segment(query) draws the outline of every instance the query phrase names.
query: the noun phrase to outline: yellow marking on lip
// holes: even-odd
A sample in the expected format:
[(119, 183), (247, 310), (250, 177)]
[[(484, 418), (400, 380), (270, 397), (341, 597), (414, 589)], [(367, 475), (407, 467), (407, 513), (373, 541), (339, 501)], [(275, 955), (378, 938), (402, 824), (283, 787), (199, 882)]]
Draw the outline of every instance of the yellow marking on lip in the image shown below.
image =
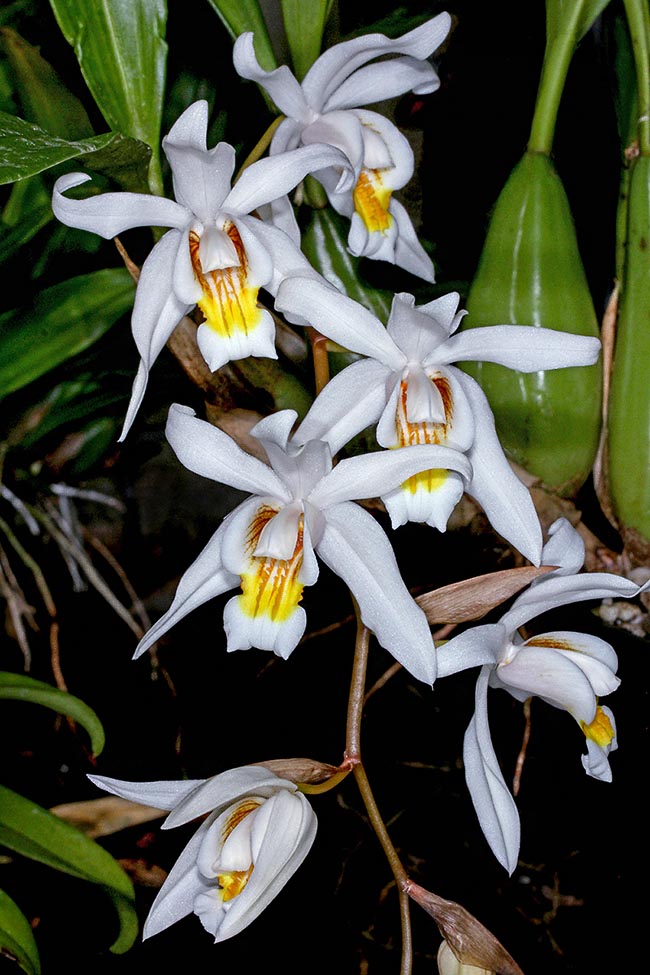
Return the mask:
[(238, 331), (248, 335), (259, 324), (263, 312), (257, 305), (258, 288), (248, 285), (248, 265), (246, 252), (236, 228), (231, 222), (225, 229), (235, 248), (240, 262), (240, 266), (234, 266), (203, 273), (199, 254), (200, 236), (192, 230), (189, 235), (189, 244), (191, 261), (194, 272), (202, 288), (203, 296), (197, 303), (202, 312), (208, 325), (221, 337), (228, 338)]
[(252, 863), (248, 870), (242, 871), (229, 871), (217, 874), (216, 879), (220, 889), (218, 892), (220, 897), (223, 902), (228, 902), (240, 894), (246, 885), (253, 871), (254, 866)]
[(222, 839), (224, 843), (233, 831), (241, 822), (248, 815), (261, 805), (261, 801), (251, 798), (243, 801), (236, 806), (223, 828), (222, 835)]
[[(443, 445), (446, 438), (447, 426), (452, 416), (453, 404), (450, 386), (446, 378), (440, 376), (431, 380), (437, 388), (442, 398), (446, 418), (444, 423), (421, 422), (412, 424), (407, 418), (407, 397), (408, 383), (406, 379), (401, 381), (395, 421), (398, 442), (398, 446), (405, 446), (423, 444)], [(441, 468), (427, 470), (414, 475), (402, 483), (401, 488), (413, 494), (420, 488), (428, 492), (436, 492), (445, 482), (450, 474), (448, 470)]]
[(611, 744), (615, 734), (611, 721), (600, 705), (596, 708), (596, 714), (591, 723), (581, 722), (581, 727), (586, 737), (593, 741), (601, 747), (606, 747)]
[[(303, 560), (303, 540), (304, 524), (301, 516), (298, 531), (296, 545), (291, 559), (285, 560), (251, 555), (251, 568), (241, 574), (241, 582), (242, 594), (239, 598), (239, 604), (242, 611), (252, 619), (266, 614), (273, 622), (283, 622), (291, 616), (302, 598), (303, 584), (297, 579)], [(249, 553), (254, 551), (264, 526), (278, 511), (267, 506), (261, 506), (251, 524), (246, 544)]]
[(393, 219), (388, 210), (392, 191), (383, 184), (381, 171), (376, 169), (370, 170), (362, 169), (353, 193), (353, 199), (356, 212), (360, 215), (368, 231), (385, 233), (390, 227)]

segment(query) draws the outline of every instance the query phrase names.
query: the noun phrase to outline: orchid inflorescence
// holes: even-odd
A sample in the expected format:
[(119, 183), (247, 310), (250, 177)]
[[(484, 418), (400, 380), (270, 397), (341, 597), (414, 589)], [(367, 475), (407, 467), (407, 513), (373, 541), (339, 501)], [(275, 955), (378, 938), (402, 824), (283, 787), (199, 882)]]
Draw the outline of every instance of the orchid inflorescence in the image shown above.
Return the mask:
[[(286, 408), (262, 418), (249, 432), (260, 448), (257, 457), (189, 406), (170, 404), (165, 434), (179, 462), (192, 473), (246, 493), (184, 573), (169, 607), (138, 642), (137, 658), (188, 614), (223, 593), (235, 590), (222, 612), (227, 651), (261, 648), (288, 659), (307, 628), (302, 588), (316, 584), (321, 561), (344, 581), (357, 605), (360, 623), (418, 681), (430, 688), (447, 675), (477, 667), (476, 707), (465, 734), (464, 756), (467, 784), (485, 839), (508, 874), (517, 867), (520, 819), (492, 744), (487, 712), (488, 688), (501, 688), (522, 702), (534, 695), (574, 716), (585, 736), (584, 768), (589, 776), (610, 780), (609, 755), (617, 746), (613, 713), (599, 701), (617, 688), (617, 658), (610, 644), (595, 636), (563, 631), (523, 637), (519, 629), (550, 609), (580, 600), (635, 599), (641, 587), (610, 572), (583, 573), (584, 544), (570, 521), (560, 517), (544, 534), (530, 491), (505, 456), (485, 393), (461, 366), (466, 361), (491, 362), (521, 373), (589, 366), (600, 358), (598, 338), (498, 323), (463, 331), (457, 291), (418, 304), (410, 292), (395, 293), (387, 323), (320, 274), (304, 255), (291, 195), (309, 175), (321, 185), (331, 206), (349, 221), (348, 249), (352, 255), (392, 263), (425, 282), (434, 282), (434, 267), (403, 204), (394, 196), (414, 175), (413, 151), (393, 121), (364, 107), (407, 92), (429, 95), (440, 85), (431, 58), (449, 34), (452, 19), (444, 12), (399, 38), (364, 35), (326, 49), (300, 83), (286, 65), (268, 72), (258, 64), (251, 32), (240, 35), (233, 46), (236, 74), (261, 86), (283, 115), (267, 155), (246, 166), (235, 179), (235, 149), (224, 141), (207, 148), (208, 106), (202, 99), (188, 106), (161, 142), (173, 175), (174, 199), (127, 192), (68, 195), (91, 177), (74, 171), (57, 179), (52, 206), (60, 222), (110, 238), (137, 226), (167, 227), (141, 268), (131, 321), (140, 360), (120, 440), (129, 435), (156, 359), (181, 319), (194, 311), (199, 352), (211, 372), (250, 356), (276, 358), (275, 319), (281, 315), (296, 328), (309, 327), (355, 359), (326, 381), (305, 415)], [(233, 936), (254, 920), (298, 868), (313, 842), (317, 819), (300, 783), (252, 764), (200, 781), (134, 783), (93, 775), (95, 785), (125, 798), (171, 811), (164, 828), (203, 818), (154, 902), (143, 936), (149, 937), (193, 911), (217, 942)], [(498, 621), (466, 628), (437, 647), (426, 614), (406, 588), (388, 536), (361, 501), (380, 498), (394, 529), (411, 521), (443, 533), (463, 494), (473, 497), (497, 533), (531, 565), (550, 569), (519, 594)], [(351, 446), (359, 433), (371, 429), (378, 448), (361, 454)], [(348, 756), (350, 772), (359, 756)]]

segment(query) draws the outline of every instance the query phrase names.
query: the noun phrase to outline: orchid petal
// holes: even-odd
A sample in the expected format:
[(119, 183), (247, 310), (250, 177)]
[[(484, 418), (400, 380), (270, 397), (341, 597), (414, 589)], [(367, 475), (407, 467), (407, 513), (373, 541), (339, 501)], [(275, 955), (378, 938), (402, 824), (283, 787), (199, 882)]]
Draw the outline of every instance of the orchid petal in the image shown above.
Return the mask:
[(105, 791), (130, 801), (162, 810), (171, 810), (195, 790), (205, 780), (131, 782), (98, 775), (88, 774), (87, 778), (97, 786)]
[(464, 494), (464, 482), (462, 477), (454, 471), (435, 469), (431, 471), (434, 488), (429, 487), (427, 471), (423, 479), (418, 478), (414, 489), (410, 482), (380, 496), (391, 520), (391, 527), (395, 529), (408, 522), (427, 523), (441, 532), (445, 532), (449, 518), (454, 509)]
[(595, 741), (586, 738), (587, 754), (581, 757), (583, 767), (588, 775), (601, 781), (612, 782), (612, 774), (608, 758), (609, 754), (618, 748), (616, 733), (616, 724), (613, 712), (606, 706), (601, 706), (602, 711), (609, 722), (614, 733), (614, 737), (608, 745), (604, 746), (598, 745)]
[(283, 114), (300, 119), (309, 109), (300, 84), (285, 64), (272, 71), (266, 71), (259, 65), (254, 48), (254, 36), (252, 32), (245, 32), (238, 37), (233, 48), (233, 61), (236, 72), (243, 78), (254, 81), (263, 87)]
[(184, 228), (192, 219), (187, 209), (176, 202), (156, 196), (127, 192), (116, 192), (104, 193), (82, 199), (73, 199), (62, 195), (68, 190), (87, 182), (92, 177), (82, 173), (71, 173), (60, 177), (53, 187), (52, 208), (55, 216), (67, 226), (94, 232), (105, 238), (109, 239), (128, 229), (150, 226)]
[(317, 554), (347, 584), (358, 604), (362, 621), (375, 635), (380, 644), (416, 678), (432, 686), (436, 675), (436, 661), (435, 650), (426, 618), (409, 593), (401, 577), (394, 553), (386, 535), (372, 516), (358, 505), (345, 502), (326, 511), (326, 526), (322, 537), (316, 548)]
[(533, 564), (540, 565), (542, 546), (542, 534), (538, 516), (529, 491), (513, 471), (505, 456), (495, 429), (494, 419), (488, 400), (478, 384), (470, 377), (453, 369), (462, 385), (472, 409), (476, 426), (474, 442), (469, 452), (473, 474), (465, 489), (482, 507), (493, 528)]
[(181, 577), (173, 600), (167, 612), (157, 620), (140, 641), (133, 656), (133, 660), (138, 658), (175, 624), (200, 605), (236, 586), (239, 582), (238, 577), (226, 570), (221, 563), (221, 540), (228, 523), (229, 515), (213, 535), (197, 558)]
[(443, 324), (432, 315), (425, 313), (419, 308), (414, 307), (414, 296), (408, 293), (399, 293), (394, 295), (387, 327), (388, 333), (410, 361), (418, 362), (424, 368), (431, 364), (438, 364), (434, 354), (442, 342), (447, 340), (448, 334)]
[(435, 282), (435, 274), (433, 262), (424, 249), (407, 212), (400, 202), (393, 197), (390, 202), (389, 211), (395, 222), (397, 230), (397, 234), (395, 242), (393, 263), (418, 277), (431, 283)]
[[(237, 221), (237, 227), (246, 226), (270, 256), (272, 265), (272, 278), (263, 286), (270, 294), (275, 295), (283, 279), (292, 273), (317, 278), (317, 273), (299, 248), (289, 235), (279, 228), (269, 225), (254, 217), (240, 217)], [(293, 321), (292, 317), (287, 314), (287, 320)], [(305, 323), (303, 319), (299, 324)]]
[(281, 451), (286, 452), (293, 427), (297, 418), (297, 411), (290, 409), (276, 411), (268, 415), (259, 421), (251, 428), (250, 433), (265, 446), (271, 444), (279, 447)]
[[(414, 154), (409, 141), (391, 121), (379, 113), (359, 108), (353, 112), (363, 125), (361, 130), (364, 141), (364, 151), (363, 164), (365, 169), (380, 169), (383, 184), (392, 190), (400, 189), (411, 179), (414, 169)], [(386, 168), (386, 154), (388, 154), (388, 168)]]
[(143, 928), (143, 941), (159, 933), (194, 911), (194, 904), (198, 893), (209, 888), (208, 883), (201, 876), (196, 864), (200, 848), (213, 823), (213, 817), (209, 817), (193, 835), (174, 864), (153, 903)]
[(230, 804), (250, 795), (260, 796), (266, 798), (275, 794), (279, 789), (295, 791), (296, 785), (281, 778), (261, 766), (249, 765), (225, 771), (209, 778), (195, 782), (191, 790), (185, 790), (181, 800), (165, 820), (162, 828), (169, 829), (185, 824), (212, 810), (218, 814)]
[(535, 647), (544, 646), (553, 648), (557, 653), (565, 656), (584, 671), (591, 683), (597, 696), (604, 696), (614, 691), (621, 682), (615, 675), (618, 665), (618, 657), (611, 645), (604, 640), (592, 634), (586, 634), (569, 631), (551, 631), (528, 639), (523, 646)]
[(177, 457), (184, 466), (196, 473), (239, 490), (257, 494), (269, 494), (284, 501), (291, 500), (276, 473), (266, 464), (241, 449), (232, 438), (215, 426), (197, 417), (193, 409), (172, 403), (169, 411), (166, 429), (166, 436)]
[(172, 167), (174, 194), (179, 203), (185, 206), (207, 225), (214, 220), (231, 188), (231, 182), (235, 166), (235, 149), (230, 145), (223, 142), (217, 144), (213, 149), (206, 151), (204, 137), (202, 149), (186, 144), (175, 144), (168, 136), (163, 143), (166, 154)]
[(438, 676), (443, 677), (463, 671), (472, 667), (488, 664), (496, 664), (499, 658), (499, 654), (508, 637), (507, 629), (500, 623), (474, 626), (465, 630), (439, 646), (437, 651), (438, 657)]
[(567, 604), (582, 601), (593, 601), (611, 598), (632, 599), (638, 595), (639, 587), (629, 579), (610, 573), (583, 573), (576, 576), (564, 576), (551, 573), (546, 577), (543, 586), (539, 585), (533, 586), (518, 596), (501, 620), (510, 632), (514, 632), (520, 627), (536, 616)]
[(316, 817), (307, 800), (299, 793), (278, 792), (264, 804), (256, 814), (253, 825), (252, 842), (254, 854), (254, 868), (249, 881), (244, 889), (233, 902), (217, 932), (215, 939), (218, 943), (237, 934), (257, 917), (285, 885), (301, 864), (312, 846), (315, 837), (317, 824)]
[(504, 781), (492, 743), (489, 727), (487, 709), (487, 684), (490, 668), (484, 667), (479, 676), (476, 687), (476, 711), (465, 733), (463, 755), (467, 784), (481, 828), (496, 858), (511, 875), (517, 864), (520, 842), (520, 820), (515, 802)]
[(136, 346), (147, 369), (150, 368), (180, 320), (193, 306), (184, 302), (175, 295), (171, 285), (172, 273), (179, 246), (184, 240), (184, 235), (175, 230), (170, 230), (161, 238), (148, 255), (142, 267), (136, 291), (132, 320), (132, 330)]
[(234, 329), (231, 335), (226, 336), (217, 334), (206, 322), (199, 325), (197, 332), (197, 343), (201, 354), (212, 372), (216, 371), (228, 362), (246, 358), (250, 356), (277, 359), (277, 353), (275, 347), (275, 323), (270, 313), (265, 310), (260, 310), (260, 316), (253, 330), (246, 331)]
[(566, 518), (559, 518), (549, 527), (548, 532), (549, 537), (542, 551), (542, 564), (558, 566), (554, 573), (556, 575), (571, 575), (579, 573), (583, 566), (585, 559), (585, 544), (580, 534)]
[(402, 383), (399, 373), (392, 373), (391, 378), (393, 380), (392, 387), (386, 401), (386, 405), (378, 421), (375, 433), (378, 444), (385, 448), (392, 448), (403, 445), (398, 434), (398, 410), (402, 395)]
[[(300, 147), (278, 155), (264, 157), (246, 168), (223, 203), (223, 209), (245, 214), (250, 212), (263, 203), (267, 203), (293, 190), (309, 173), (332, 166), (346, 167), (346, 157), (332, 145), (313, 145)], [(345, 182), (351, 188), (351, 175), (342, 175), (343, 182), (341, 189), (345, 189)]]
[(554, 706), (568, 711), (579, 721), (589, 723), (593, 720), (596, 710), (596, 698), (591, 683), (583, 670), (567, 657), (559, 653), (552, 647), (542, 646), (529, 647), (525, 644), (510, 661), (497, 665), (496, 676), (500, 683), (508, 689), (512, 687), (526, 693), (526, 696), (536, 695)]
[(351, 364), (334, 376), (323, 388), (300, 424), (294, 436), (294, 442), (304, 442), (314, 439), (326, 440), (334, 456), (351, 439), (378, 419), (384, 407), (387, 382), (392, 375), (385, 365), (372, 359), (366, 359)]
[(206, 151), (207, 130), (209, 114), (209, 106), (207, 100), (199, 99), (188, 106), (177, 119), (163, 140), (163, 145), (165, 149), (168, 143), (175, 145), (186, 145), (201, 150)]
[(343, 347), (355, 352), (372, 357), (393, 368), (402, 368), (406, 363), (405, 357), (392, 340), (381, 323), (370, 311), (323, 280), (309, 279), (296, 275), (286, 279), (279, 288), (275, 303), (276, 308), (281, 312), (289, 311), (306, 319), (320, 332)]
[[(346, 160), (353, 168), (357, 177), (363, 164), (364, 150), (364, 143), (361, 123), (355, 112), (331, 112), (324, 116), (320, 116), (302, 130), (301, 139), (304, 145), (326, 144), (336, 147), (345, 154)], [(327, 188), (334, 193), (339, 180), (338, 172), (334, 183)], [(320, 173), (316, 177), (320, 179)]]
[(428, 58), (441, 44), (449, 32), (451, 25), (451, 18), (448, 13), (444, 12), (398, 38), (392, 39), (378, 33), (368, 34), (334, 45), (326, 50), (311, 67), (304, 79), (302, 87), (308, 103), (316, 108), (322, 108), (350, 75), (360, 67), (375, 58), (387, 54), (406, 55), (422, 60)]
[(227, 639), (227, 652), (255, 648), (268, 651), (286, 660), (297, 646), (305, 631), (307, 619), (305, 611), (301, 606), (296, 606), (287, 618), (280, 620), (273, 619), (267, 614), (261, 614), (251, 617), (242, 611), (240, 597), (236, 596), (229, 600), (224, 609), (224, 627)]
[(417, 310), (423, 314), (434, 318), (439, 325), (443, 328), (448, 336), (454, 332), (463, 316), (468, 313), (465, 310), (457, 311), (460, 298), (459, 292), (450, 292), (435, 299), (423, 305), (417, 306)]
[(529, 372), (592, 364), (597, 361), (601, 348), (600, 340), (594, 337), (577, 335), (545, 327), (513, 325), (496, 325), (470, 329), (451, 336), (444, 348), (444, 358), (439, 358), (441, 362), (454, 362), (468, 360), (478, 360), (497, 363), (522, 372)]
[(334, 91), (323, 108), (326, 112), (357, 107), (390, 99), (412, 91), (418, 94), (429, 94), (440, 88), (440, 80), (432, 65), (428, 62), (410, 57), (399, 57), (387, 62), (380, 62), (358, 69)]
[(466, 478), (471, 478), (471, 466), (464, 455), (447, 447), (435, 445), (413, 445), (392, 450), (374, 452), (341, 460), (328, 474), (323, 477), (308, 497), (311, 502), (322, 509), (338, 503), (381, 495), (392, 490), (413, 475), (426, 470), (441, 468), (458, 471)]

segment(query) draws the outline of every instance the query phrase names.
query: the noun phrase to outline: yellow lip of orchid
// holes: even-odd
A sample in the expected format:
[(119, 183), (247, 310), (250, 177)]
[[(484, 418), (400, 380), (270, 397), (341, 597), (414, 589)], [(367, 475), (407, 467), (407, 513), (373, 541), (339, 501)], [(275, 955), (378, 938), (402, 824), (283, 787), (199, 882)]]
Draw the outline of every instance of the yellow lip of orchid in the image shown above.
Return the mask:
[(393, 219), (389, 211), (389, 206), (392, 193), (392, 189), (385, 185), (381, 170), (375, 170), (362, 169), (353, 192), (353, 198), (355, 210), (362, 219), (368, 232), (385, 234), (391, 227)]
[(249, 283), (249, 262), (239, 233), (232, 222), (226, 221), (222, 231), (233, 243), (237, 263), (227, 266), (204, 271), (201, 263), (200, 250), (201, 238), (195, 231), (190, 231), (189, 238), (190, 258), (195, 275), (203, 293), (197, 303), (205, 318), (207, 324), (220, 338), (229, 339), (238, 331), (247, 337), (262, 321), (262, 312), (257, 303), (259, 288)]

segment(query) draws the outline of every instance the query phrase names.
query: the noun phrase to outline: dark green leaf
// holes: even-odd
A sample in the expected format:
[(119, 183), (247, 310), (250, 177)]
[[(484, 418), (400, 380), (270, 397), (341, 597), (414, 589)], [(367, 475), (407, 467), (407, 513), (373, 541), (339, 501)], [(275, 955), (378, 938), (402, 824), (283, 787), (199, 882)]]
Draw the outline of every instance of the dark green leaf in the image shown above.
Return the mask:
[(114, 858), (102, 847), (74, 827), (28, 799), (0, 785), (0, 843), (17, 853), (73, 876), (103, 886), (113, 899), (120, 917), (120, 934), (112, 949), (119, 952), (127, 950), (137, 933), (137, 925), (134, 919), (134, 892), (131, 880)]
[(15, 958), (18, 965), (29, 975), (40, 975), (40, 963), (38, 949), (29, 923), (27, 919), (15, 903), (4, 891), (0, 890), (0, 952), (7, 954)]
[(0, 49), (6, 56), (14, 77), (16, 90), (21, 106), (21, 115), (27, 120), (35, 123), (53, 135), (69, 140), (92, 137), (94, 132), (86, 111), (77, 97), (66, 87), (52, 67), (41, 55), (38, 49), (29, 44), (15, 31), (8, 27), (0, 29)]
[(292, 60), (295, 76), (301, 81), (321, 51), (323, 33), (330, 4), (328, 0), (281, 0), (282, 15)]
[(151, 190), (162, 193), (162, 184), (159, 166), (159, 150), (163, 96), (166, 72), (167, 46), (165, 39), (167, 12), (166, 0), (49, 0), (55, 16), (66, 39), (73, 47), (86, 83), (110, 128), (147, 144), (152, 148)]
[(83, 140), (70, 142), (49, 134), (39, 127), (20, 118), (0, 112), (0, 184), (11, 183), (44, 171), (71, 159), (90, 154), (109, 145), (116, 137), (113, 133), (108, 133)]
[(39, 704), (72, 718), (84, 728), (90, 736), (92, 752), (96, 757), (103, 749), (105, 740), (102, 724), (93, 710), (80, 699), (69, 693), (24, 675), (7, 672), (0, 672), (0, 700), (13, 700)]
[(104, 334), (133, 306), (134, 284), (125, 268), (102, 270), (74, 278), (45, 290), (38, 295), (30, 308), (17, 309), (0, 316), (0, 398), (22, 387), (91, 345)]

